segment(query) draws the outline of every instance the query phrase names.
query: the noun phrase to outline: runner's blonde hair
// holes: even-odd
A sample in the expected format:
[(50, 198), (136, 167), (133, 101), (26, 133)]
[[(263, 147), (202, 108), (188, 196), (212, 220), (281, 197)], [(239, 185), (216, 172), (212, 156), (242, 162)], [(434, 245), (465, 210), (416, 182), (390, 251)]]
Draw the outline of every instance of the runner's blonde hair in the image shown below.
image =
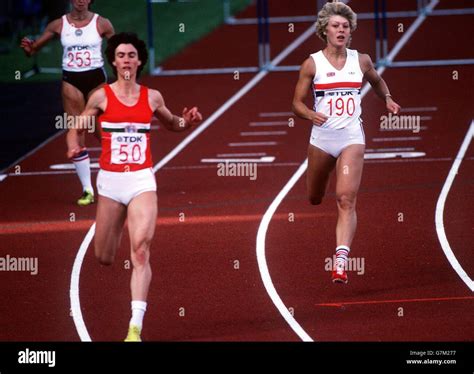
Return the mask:
[[(347, 5), (341, 2), (335, 1), (337, 2), (330, 2), (326, 3), (318, 13), (317, 18), (316, 25), (316, 32), (317, 36), (327, 43), (326, 29), (328, 25), (330, 18), (337, 15), (341, 16), (345, 18), (349, 21), (350, 28), (351, 34), (357, 27), (357, 16), (355, 12)], [(350, 38), (348, 44), (348, 46), (350, 42)]]

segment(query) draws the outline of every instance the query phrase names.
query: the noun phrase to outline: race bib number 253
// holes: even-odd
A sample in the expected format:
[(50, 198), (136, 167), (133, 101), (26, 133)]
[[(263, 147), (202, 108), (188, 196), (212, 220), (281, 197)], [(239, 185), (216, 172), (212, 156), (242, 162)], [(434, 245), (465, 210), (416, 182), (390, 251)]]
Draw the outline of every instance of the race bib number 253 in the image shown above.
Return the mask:
[(111, 160), (112, 164), (143, 164), (146, 159), (147, 139), (145, 134), (141, 133), (112, 133), (111, 144)]

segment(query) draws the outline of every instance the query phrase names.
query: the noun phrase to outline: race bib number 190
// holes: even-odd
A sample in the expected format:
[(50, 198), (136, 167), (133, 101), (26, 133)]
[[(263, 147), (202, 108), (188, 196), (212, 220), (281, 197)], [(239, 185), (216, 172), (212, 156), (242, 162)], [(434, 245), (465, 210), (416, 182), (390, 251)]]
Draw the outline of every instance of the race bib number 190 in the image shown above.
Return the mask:
[(146, 159), (146, 155), (147, 143), (146, 134), (138, 133), (117, 133), (113, 132), (111, 140), (111, 160), (112, 164), (143, 164)]

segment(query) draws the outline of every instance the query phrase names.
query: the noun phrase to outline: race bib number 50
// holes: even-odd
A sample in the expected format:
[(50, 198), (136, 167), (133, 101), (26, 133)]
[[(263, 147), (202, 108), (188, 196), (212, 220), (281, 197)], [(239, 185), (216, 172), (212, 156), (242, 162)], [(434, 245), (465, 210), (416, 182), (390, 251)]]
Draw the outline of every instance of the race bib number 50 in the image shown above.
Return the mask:
[(111, 144), (111, 160), (112, 164), (142, 164), (145, 162), (146, 158), (147, 141), (146, 134), (138, 133), (112, 133)]

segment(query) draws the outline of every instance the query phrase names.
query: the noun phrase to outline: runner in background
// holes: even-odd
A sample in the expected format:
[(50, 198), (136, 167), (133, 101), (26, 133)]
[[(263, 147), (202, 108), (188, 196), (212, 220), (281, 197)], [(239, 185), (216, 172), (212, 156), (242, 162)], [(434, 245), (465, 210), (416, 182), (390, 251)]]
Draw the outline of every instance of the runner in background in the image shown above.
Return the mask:
[[(59, 36), (63, 47), (62, 70), (63, 68), (62, 89), (63, 108), (68, 116), (77, 116), (84, 110), (87, 100), (95, 90), (103, 85), (107, 81), (101, 49), (103, 37), (110, 38), (114, 33), (114, 29), (110, 21), (89, 10), (90, 5), (94, 0), (71, 0), (72, 11), (48, 24), (43, 34), (35, 41), (23, 37), (21, 45), (28, 57), (32, 56), (52, 40), (55, 36)], [(82, 186), (82, 195), (77, 201), (78, 205), (85, 206), (94, 202), (94, 192), (91, 181), (90, 160), (85, 143), (85, 132), (78, 136), (77, 132), (68, 131), (67, 138), (67, 143), (74, 143), (79, 142), (82, 151), (71, 158)], [(80, 139), (74, 139), (77, 135)]]

